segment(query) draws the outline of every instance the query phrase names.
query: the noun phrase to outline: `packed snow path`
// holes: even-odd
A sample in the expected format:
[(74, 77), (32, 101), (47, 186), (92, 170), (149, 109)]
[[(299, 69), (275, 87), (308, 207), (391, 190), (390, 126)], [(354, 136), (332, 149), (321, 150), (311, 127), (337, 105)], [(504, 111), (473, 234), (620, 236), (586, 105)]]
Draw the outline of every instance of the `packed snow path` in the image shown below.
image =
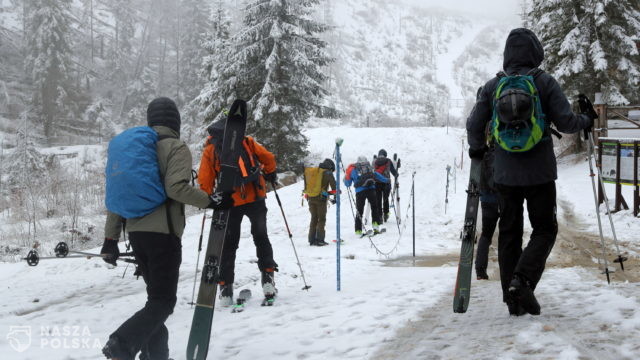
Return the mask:
[[(421, 358), (454, 359), (471, 357), (470, 346), (483, 358), (557, 358), (561, 353), (566, 359), (630, 357), (638, 351), (640, 324), (637, 296), (637, 255), (633, 253), (628, 264), (629, 284), (614, 277), (616, 284), (607, 286), (603, 276), (585, 269), (598, 265), (589, 254), (598, 254), (597, 238), (587, 214), (594, 204), (589, 200), (590, 184), (583, 163), (566, 166), (560, 173), (559, 196), (564, 202), (561, 234), (572, 234), (559, 240), (552, 254), (551, 268), (543, 277), (538, 295), (544, 309), (541, 317), (510, 318), (500, 300), (497, 281), (473, 283), (471, 303), (468, 314), (453, 314), (451, 304), (464, 207), (468, 160), (450, 184), (448, 209), (445, 215), (446, 166), (460, 162), (464, 130), (423, 128), (391, 129), (326, 128), (309, 130), (311, 151), (318, 161), (333, 154), (335, 136), (344, 137), (343, 153), (345, 166), (362, 154), (369, 158), (381, 148), (402, 157), (401, 180), (402, 212), (407, 210), (412, 172), (416, 171), (416, 252), (420, 260), (412, 267), (410, 222), (389, 261), (376, 253), (368, 239), (353, 236), (353, 220), (346, 192), (342, 198), (342, 291), (336, 292), (336, 243), (320, 248), (307, 246), (308, 210), (301, 205), (301, 183), (279, 190), (308, 283), (313, 287), (308, 292), (300, 290), (303, 285), (275, 198), (267, 198), (269, 233), (280, 270), (276, 275), (278, 297), (274, 307), (260, 307), (261, 295), (254, 248), (246, 219), (236, 265), (236, 294), (242, 289), (251, 289), (253, 294), (244, 312), (232, 315), (229, 308), (216, 308), (209, 359), (363, 359), (372, 358), (403, 359)], [(0, 310), (0, 353), (3, 359), (103, 359), (99, 349), (112, 331), (144, 304), (146, 296), (142, 280), (135, 281), (130, 267), (123, 279), (124, 263), (112, 270), (99, 259), (44, 260), (35, 268), (22, 263), (0, 265), (0, 280), (4, 288)], [(190, 217), (183, 238), (183, 257), (176, 310), (169, 320), (171, 357), (183, 360), (192, 316), (191, 297), (202, 214)], [(394, 248), (398, 239), (395, 222), (388, 223), (387, 233), (371, 239), (383, 252)], [(638, 233), (638, 220), (632, 219), (619, 233), (629, 243), (630, 234)], [(327, 224), (327, 241), (335, 238), (335, 208), (331, 207)], [(31, 330), (30, 345), (20, 353), (14, 349), (16, 341), (26, 344), (26, 332), (14, 326), (26, 326)], [(496, 280), (495, 263), (490, 263), (490, 276)], [(584, 193), (585, 205), (573, 193)], [(411, 336), (411, 326), (418, 326), (419, 330)], [(580, 234), (569, 231), (574, 228), (584, 229)], [(595, 350), (589, 356), (590, 342)], [(577, 221), (588, 217), (588, 223)]]

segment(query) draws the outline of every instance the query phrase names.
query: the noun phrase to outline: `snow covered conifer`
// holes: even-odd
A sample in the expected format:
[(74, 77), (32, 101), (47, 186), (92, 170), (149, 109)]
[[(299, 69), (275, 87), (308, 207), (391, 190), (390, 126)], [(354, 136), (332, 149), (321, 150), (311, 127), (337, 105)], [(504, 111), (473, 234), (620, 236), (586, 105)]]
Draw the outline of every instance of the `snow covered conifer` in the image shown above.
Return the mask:
[(325, 50), (326, 43), (316, 36), (327, 28), (310, 17), (311, 12), (319, 0), (254, 0), (248, 4), (245, 10), (244, 26), (233, 39), (235, 50), (229, 50), (229, 56), (223, 59), (218, 85), (210, 90), (215, 97), (205, 105), (213, 106), (212, 111), (217, 116), (233, 97), (246, 98), (250, 107), (250, 120), (247, 132), (256, 136), (258, 140), (277, 156), (281, 170), (292, 169), (306, 154), (307, 138), (300, 132), (310, 114), (319, 112), (321, 101), (326, 92), (322, 85), (326, 78), (321, 69), (331, 61)]
[(25, 67), (33, 86), (33, 93), (32, 104), (43, 127), (45, 135), (48, 139), (55, 134), (54, 121), (63, 122), (73, 117), (74, 105), (71, 99), (73, 92), (70, 79), (72, 50), (69, 38), (70, 26), (70, 0), (27, 0), (26, 34), (27, 39)]
[(555, 76), (570, 96), (582, 92), (593, 98), (595, 92), (602, 92), (607, 103), (612, 104), (621, 104), (636, 103), (640, 101), (640, 58), (638, 50), (638, 41), (640, 41), (640, 11), (636, 1), (628, 0), (552, 0), (534, 0), (530, 17), (534, 19), (535, 30), (545, 48), (545, 60), (544, 67)]
[(204, 80), (201, 74), (203, 60), (208, 53), (204, 46), (207, 36), (207, 32), (211, 27), (209, 6), (206, 2), (199, 0), (182, 0), (181, 5), (181, 10), (180, 49), (180, 70), (179, 83), (180, 97), (179, 102), (189, 102), (195, 98), (204, 84)]

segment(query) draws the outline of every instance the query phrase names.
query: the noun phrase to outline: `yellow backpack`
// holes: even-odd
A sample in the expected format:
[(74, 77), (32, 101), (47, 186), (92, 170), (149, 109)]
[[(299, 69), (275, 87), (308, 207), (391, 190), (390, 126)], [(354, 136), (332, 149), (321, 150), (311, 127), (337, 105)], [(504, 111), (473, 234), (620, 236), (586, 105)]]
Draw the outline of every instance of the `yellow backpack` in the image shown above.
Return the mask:
[(322, 179), (325, 169), (317, 167), (305, 167), (304, 172), (304, 179), (305, 187), (303, 193), (310, 197), (316, 197), (320, 195), (322, 190)]

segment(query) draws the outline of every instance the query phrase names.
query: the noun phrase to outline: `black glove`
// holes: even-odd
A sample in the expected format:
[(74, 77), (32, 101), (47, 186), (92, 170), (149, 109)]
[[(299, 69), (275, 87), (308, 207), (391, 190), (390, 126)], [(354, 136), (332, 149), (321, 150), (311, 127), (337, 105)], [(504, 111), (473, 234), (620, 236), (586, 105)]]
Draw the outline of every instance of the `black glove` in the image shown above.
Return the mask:
[(234, 201), (232, 197), (233, 192), (216, 192), (210, 196), (210, 204), (206, 207), (216, 210), (224, 210), (229, 209), (234, 206)]
[(111, 239), (105, 238), (102, 249), (101, 248), (100, 255), (105, 255), (102, 260), (111, 265), (117, 266), (116, 260), (117, 260), (120, 254), (118, 246), (118, 240)]
[(330, 200), (331, 204), (336, 204), (337, 200), (336, 202), (335, 196), (333, 197), (329, 197), (329, 202)]
[(580, 113), (585, 115), (589, 118), (589, 122), (587, 127), (585, 127), (584, 131), (585, 139), (588, 138), (588, 134), (590, 134), (593, 128), (594, 120), (598, 118), (598, 115), (593, 106), (591, 102), (586, 95), (582, 94), (578, 94), (578, 102)]
[(469, 151), (469, 157), (472, 159), (476, 159), (481, 160), (486, 152), (488, 151), (488, 148), (485, 144), (484, 146), (478, 149), (474, 149), (470, 148)]
[(266, 173), (263, 175), (266, 182), (271, 183), (275, 183), (277, 180), (277, 174), (274, 170), (274, 172), (268, 173)]

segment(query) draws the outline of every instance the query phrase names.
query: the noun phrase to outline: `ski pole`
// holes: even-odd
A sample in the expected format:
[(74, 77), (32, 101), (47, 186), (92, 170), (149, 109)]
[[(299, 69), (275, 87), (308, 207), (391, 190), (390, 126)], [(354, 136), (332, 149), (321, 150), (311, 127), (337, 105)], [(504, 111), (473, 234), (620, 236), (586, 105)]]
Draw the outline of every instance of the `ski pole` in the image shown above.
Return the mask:
[(307, 285), (305, 277), (293, 240), (293, 236), (290, 230), (283, 208), (282, 204), (276, 189), (276, 182), (272, 180), (271, 184), (279, 206), (284, 220), (286, 229), (293, 248), (294, 252), (301, 274), (305, 286), (301, 290), (308, 290), (311, 286)]
[(413, 221), (412, 219), (413, 233), (413, 256), (415, 259), (415, 195), (414, 191), (415, 187), (415, 183), (414, 180), (416, 172), (414, 171), (412, 175), (412, 185), (411, 189), (412, 205), (412, 215)]
[[(624, 266), (623, 262), (627, 260), (627, 258), (622, 256), (619, 247), (609, 204), (608, 197), (606, 193), (602, 176), (601, 167), (596, 166), (598, 173), (598, 178), (599, 184), (602, 189), (602, 192), (610, 224), (614, 242), (617, 252), (617, 258), (613, 261), (619, 263), (622, 271), (624, 271)], [(588, 131), (584, 131), (586, 136), (589, 148), (589, 161), (593, 186), (594, 190), (594, 195), (596, 203), (596, 209), (598, 216), (599, 227), (601, 228), (600, 218), (598, 208), (598, 201), (595, 188), (594, 174), (591, 162), (591, 156), (595, 157), (595, 145), (591, 135)], [(600, 228), (600, 234), (603, 245), (603, 253), (604, 251), (604, 239), (602, 235), (602, 231)]]
[[(340, 233), (340, 166), (342, 163), (340, 151), (340, 147), (343, 143), (343, 138), (336, 138), (335, 140), (336, 148), (335, 146), (336, 166), (336, 192), (337, 196), (336, 211), (336, 276), (336, 285), (337, 291), (341, 291), (341, 278), (340, 249), (341, 241), (342, 241)], [(352, 211), (355, 219), (355, 214), (352, 207)], [(351, 195), (349, 195), (351, 207)], [(343, 167), (343, 171), (345, 171), (344, 166)]]
[(193, 308), (194, 303), (195, 291), (197, 280), (197, 273), (199, 264), (199, 260), (201, 253), (202, 248), (203, 234), (206, 217), (206, 212), (207, 210), (205, 209), (202, 220), (201, 228), (201, 232), (199, 237), (198, 252), (196, 265), (194, 277), (194, 283), (192, 293), (192, 299), (190, 303)]

